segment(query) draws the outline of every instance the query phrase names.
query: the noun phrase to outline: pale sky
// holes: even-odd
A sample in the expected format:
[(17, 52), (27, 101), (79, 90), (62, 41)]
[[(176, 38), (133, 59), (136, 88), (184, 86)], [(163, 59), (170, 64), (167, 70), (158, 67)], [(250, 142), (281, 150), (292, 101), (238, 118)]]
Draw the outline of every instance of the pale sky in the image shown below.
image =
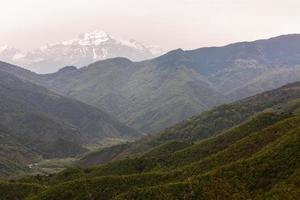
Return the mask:
[(300, 33), (300, 0), (0, 0), (1, 9), (0, 14), (0, 44), (5, 44), (25, 50), (32, 49), (47, 43), (57, 42), (72, 38), (81, 33), (96, 30), (103, 30), (114, 36), (128, 39), (133, 38), (140, 41), (158, 45), (167, 49), (179, 48), (190, 49), (206, 46), (217, 46), (239, 41), (260, 39), (290, 33)]

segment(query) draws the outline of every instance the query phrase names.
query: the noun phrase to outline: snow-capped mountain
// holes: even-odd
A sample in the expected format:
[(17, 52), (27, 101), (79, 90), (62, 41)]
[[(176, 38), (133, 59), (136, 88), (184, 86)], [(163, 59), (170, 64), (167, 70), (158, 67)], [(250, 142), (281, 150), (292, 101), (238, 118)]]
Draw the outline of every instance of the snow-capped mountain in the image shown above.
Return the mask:
[(6, 61), (15, 64), (20, 65), (26, 68), (39, 73), (45, 73), (54, 72), (65, 66), (74, 65), (78, 67), (81, 67), (96, 61), (116, 57), (125, 57), (134, 61), (138, 61), (155, 57), (160, 55), (164, 52), (161, 48), (151, 45), (146, 45), (133, 39), (127, 40), (123, 40), (112, 36), (103, 31), (95, 31), (93, 32), (80, 34), (75, 38), (65, 41), (57, 43), (45, 45), (35, 50), (24, 53), (17, 49), (6, 46), (0, 47), (0, 60)]
[(2, 45), (4, 46), (0, 46), (0, 58), (3, 60), (16, 60), (21, 58), (25, 56), (21, 51), (15, 48), (11, 47), (7, 45)]

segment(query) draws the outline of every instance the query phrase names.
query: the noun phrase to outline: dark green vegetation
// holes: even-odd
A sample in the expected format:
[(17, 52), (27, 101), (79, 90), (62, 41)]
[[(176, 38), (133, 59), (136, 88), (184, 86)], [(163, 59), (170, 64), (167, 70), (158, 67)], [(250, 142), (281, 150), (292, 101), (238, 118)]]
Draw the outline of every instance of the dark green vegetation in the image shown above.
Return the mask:
[[(299, 199), (300, 195), (299, 185), (300, 155), (300, 82), (298, 82), (227, 105), (222, 106), (193, 118), (183, 123), (164, 131), (157, 136), (149, 137), (133, 143), (126, 144), (128, 157), (123, 159), (85, 169), (74, 167), (50, 176), (31, 176), (5, 183), (2, 187), (9, 183), (13, 187), (25, 186), (19, 190), (20, 199), (33, 200), (89, 199), (102, 200), (113, 199), (117, 200), (140, 199), (158, 199), (167, 200), (178, 199), (213, 200), (217, 199), (228, 200), (252, 199), (261, 200), (286, 199), (290, 200)], [(114, 147), (115, 152), (122, 151), (123, 146)], [(9, 192), (5, 194), (8, 200), (13, 198)], [(31, 186), (29, 190), (26, 186)], [(106, 153), (110, 150), (106, 149)]]
[(20, 69), (1, 62), (0, 71), (0, 168), (0, 177), (14, 176), (22, 172), (27, 172), (30, 170), (28, 166), (42, 159), (72, 157), (88, 152), (83, 146), (89, 144), (95, 144), (107, 138), (115, 138), (132, 139), (142, 136), (139, 132), (124, 125), (106, 113), (92, 106), (64, 97), (25, 80), (20, 79), (9, 73), (5, 72), (6, 67), (18, 70)]
[[(288, 113), (288, 107), (282, 108), (284, 103), (288, 101), (292, 101), (289, 104), (293, 105), (292, 100), (295, 99), (300, 98), (300, 94), (299, 83), (293, 83), (274, 90), (269, 91), (241, 100), (230, 104), (226, 104), (215, 108), (176, 125), (166, 129), (158, 134), (146, 137), (133, 143), (121, 145), (99, 151), (92, 154), (93, 156), (87, 156), (80, 161), (81, 166), (88, 166), (89, 164), (104, 163), (113, 160), (123, 158), (128, 155), (145, 153), (153, 148), (171, 141), (185, 142), (189, 143), (216, 135), (238, 125), (257, 113), (261, 112), (270, 107), (277, 105), (278, 113), (281, 109), (285, 109)], [(294, 103), (296, 107), (299, 104)], [(290, 107), (291, 111), (293, 108), (291, 105)]]
[(222, 47), (203, 48), (187, 51), (177, 49), (157, 58), (141, 62), (133, 62), (124, 58), (118, 58), (100, 61), (79, 69), (75, 67), (66, 67), (53, 74), (39, 75), (23, 70), (7, 69), (7, 71), (27, 80), (40, 84), (60, 94), (74, 98), (89, 104), (103, 109), (114, 116), (122, 122), (143, 132), (152, 133), (163, 129), (213, 107), (230, 101), (239, 99), (281, 86), (290, 82), (299, 81), (300, 77), (300, 35), (286, 35), (270, 39), (251, 42), (244, 42), (232, 44)]
[(37, 184), (27, 183), (17, 183), (13, 182), (1, 181), (0, 184), (0, 200), (6, 200), (11, 199), (15, 200), (24, 199), (32, 195), (34, 195), (44, 190), (45, 188)]

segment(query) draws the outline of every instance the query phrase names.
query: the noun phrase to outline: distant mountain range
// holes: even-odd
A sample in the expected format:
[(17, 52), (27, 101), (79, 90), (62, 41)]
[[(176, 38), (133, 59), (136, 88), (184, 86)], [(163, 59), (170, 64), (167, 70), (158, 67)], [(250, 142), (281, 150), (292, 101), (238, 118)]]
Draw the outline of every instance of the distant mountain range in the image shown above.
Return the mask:
[(28, 72), (7, 70), (21, 78), (37, 83), (62, 95), (74, 98), (102, 109), (114, 116), (122, 122), (143, 132), (151, 133), (160, 130), (220, 104), (236, 100), (278, 87), (287, 83), (300, 80), (300, 35), (295, 34), (281, 36), (269, 39), (250, 42), (243, 42), (232, 44), (222, 47), (211, 47), (185, 51), (181, 49), (174, 50), (156, 58), (139, 62), (134, 62), (124, 58), (115, 58), (97, 62), (82, 68), (78, 68), (70, 66), (62, 69), (55, 73), (43, 75), (39, 75)]
[(36, 72), (41, 73), (48, 73), (57, 71), (60, 68), (67, 65), (73, 65), (81, 67), (96, 61), (116, 57), (126, 57), (132, 60), (137, 61), (149, 59), (162, 54), (164, 50), (156, 46), (151, 45), (147, 45), (132, 39), (128, 40), (123, 40), (112, 36), (103, 31), (97, 31), (99, 30), (93, 32), (80, 34), (78, 37), (65, 41), (46, 45), (32, 51), (24, 52), (13, 47), (5, 46), (0, 47), (0, 60), (19, 65)]

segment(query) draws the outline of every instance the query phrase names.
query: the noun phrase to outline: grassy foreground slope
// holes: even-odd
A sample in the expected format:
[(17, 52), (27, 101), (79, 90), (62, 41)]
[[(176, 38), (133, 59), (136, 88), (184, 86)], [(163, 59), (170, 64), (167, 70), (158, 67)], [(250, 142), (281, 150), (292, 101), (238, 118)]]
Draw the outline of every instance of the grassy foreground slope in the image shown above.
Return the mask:
[[(130, 157), (87, 169), (71, 168), (51, 176), (41, 176), (27, 177), (8, 183), (15, 187), (19, 184), (24, 184), (31, 187), (32, 191), (25, 188), (18, 191), (22, 196), (17, 199), (34, 200), (55, 200), (92, 199), (103, 200), (112, 199), (116, 200), (139, 199), (189, 199), (202, 200), (229, 199), (255, 199), (259, 200), (270, 199), (299, 199), (300, 142), (300, 99), (295, 95), (265, 108), (250, 115), (248, 119), (209, 138), (192, 141), (186, 140), (173, 140), (165, 142), (138, 156)], [(8, 191), (6, 199), (14, 199)], [(292, 92), (296, 89), (295, 85), (289, 85), (294, 88)], [(40, 190), (34, 190), (37, 185)], [(290, 94), (285, 92), (286, 97)]]
[(147, 152), (154, 148), (171, 141), (187, 142), (189, 143), (217, 135), (229, 129), (238, 125), (246, 120), (253, 115), (273, 106), (278, 105), (278, 109), (280, 110), (280, 105), (295, 99), (300, 98), (300, 82), (296, 82), (284, 86), (280, 88), (262, 93), (230, 104), (226, 104), (215, 108), (176, 125), (166, 129), (160, 133), (145, 137), (133, 143), (123, 145), (102, 150), (99, 151), (85, 157), (79, 161), (80, 166), (86, 167), (104, 163), (113, 160), (121, 159), (129, 155), (140, 154)]
[[(276, 195), (271, 191), (278, 183), (288, 181), (289, 177), (293, 175), (300, 166), (300, 162), (299, 158), (300, 154), (300, 137), (299, 133), (300, 129), (298, 128), (288, 134), (279, 140), (271, 144), (248, 159), (240, 160), (213, 170), (208, 173), (182, 182), (167, 184), (167, 185), (135, 189), (119, 196), (117, 199), (265, 199), (265, 195), (269, 196), (268, 199), (276, 199)], [(294, 188), (291, 192), (295, 193), (299, 192), (299, 188)], [(294, 178), (299, 181), (299, 177)]]
[(38, 193), (44, 190), (45, 188), (40, 185), (36, 184), (28, 183), (15, 183), (3, 181), (0, 181), (0, 200), (7, 200), (11, 199), (15, 200), (24, 199), (30, 196)]
[[(48, 189), (32, 198), (33, 199), (127, 199), (238, 199), (273, 199), (274, 195), (285, 195), (277, 187), (286, 187), (287, 182), (296, 182), (300, 180), (295, 174), (300, 166), (300, 116), (296, 114), (286, 115), (279, 114), (275, 117), (268, 113), (262, 115), (266, 118), (270, 117), (270, 123), (258, 130), (248, 134), (242, 130), (242, 126), (252, 124), (255, 119), (245, 124), (234, 128), (242, 131), (236, 131), (232, 136), (233, 129), (219, 136), (200, 142), (205, 144), (224, 141), (226, 147), (214, 150), (215, 145), (207, 146), (208, 153), (197, 159), (192, 159), (179, 166), (168, 164), (164, 165), (151, 157), (152, 153), (146, 154), (140, 158), (119, 161), (84, 171), (79, 169), (55, 176), (43, 183), (50, 185)], [(175, 149), (173, 153), (166, 151), (155, 153), (155, 157), (165, 155), (175, 155), (190, 148), (201, 149), (197, 144), (179, 150)], [(145, 168), (140, 171), (132, 171), (132, 165), (139, 164)], [(297, 194), (299, 188), (295, 186), (290, 189), (293, 193)], [(229, 138), (235, 138), (233, 143)], [(186, 157), (192, 156), (186, 153)]]

